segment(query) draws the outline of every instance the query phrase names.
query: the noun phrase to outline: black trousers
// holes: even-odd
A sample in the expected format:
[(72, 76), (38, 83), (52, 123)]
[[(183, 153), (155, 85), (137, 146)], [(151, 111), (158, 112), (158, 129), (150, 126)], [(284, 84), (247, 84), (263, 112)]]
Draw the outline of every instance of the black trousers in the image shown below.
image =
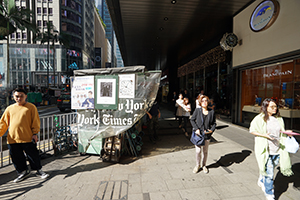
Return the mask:
[[(29, 159), (30, 166), (32, 170), (38, 170), (42, 168), (40, 159), (39, 152), (35, 144), (31, 142), (29, 143), (24, 143), (8, 144), (9, 152), (12, 159), (12, 161), (17, 172), (20, 173), (28, 169), (26, 160), (26, 156), (27, 155), (28, 161)], [(26, 155), (24, 154), (24, 152), (26, 153)]]
[(183, 116), (184, 126), (185, 132), (187, 132), (187, 125), (189, 120), (189, 116)]

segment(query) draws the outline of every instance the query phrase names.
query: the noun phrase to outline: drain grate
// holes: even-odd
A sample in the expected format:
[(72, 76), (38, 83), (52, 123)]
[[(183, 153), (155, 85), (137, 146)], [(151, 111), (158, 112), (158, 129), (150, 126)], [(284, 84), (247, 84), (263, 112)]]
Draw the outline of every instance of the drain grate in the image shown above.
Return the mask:
[(122, 180), (118, 181), (101, 181), (96, 195), (95, 194), (94, 200), (127, 200), (128, 198), (128, 180)]

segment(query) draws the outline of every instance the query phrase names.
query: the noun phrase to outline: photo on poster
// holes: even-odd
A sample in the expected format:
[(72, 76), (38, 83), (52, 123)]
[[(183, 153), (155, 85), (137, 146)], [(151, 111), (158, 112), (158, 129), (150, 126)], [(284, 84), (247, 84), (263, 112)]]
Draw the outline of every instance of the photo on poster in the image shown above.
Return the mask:
[(121, 74), (123, 75), (119, 75), (119, 98), (134, 98), (135, 96), (135, 74)]
[(80, 77), (75, 77), (72, 82), (71, 87), (71, 108), (74, 109), (94, 109), (94, 76), (84, 76)]
[(96, 103), (95, 108), (98, 109), (117, 109), (118, 101), (118, 76), (116, 75), (109, 75), (105, 76), (95, 76), (95, 85)]

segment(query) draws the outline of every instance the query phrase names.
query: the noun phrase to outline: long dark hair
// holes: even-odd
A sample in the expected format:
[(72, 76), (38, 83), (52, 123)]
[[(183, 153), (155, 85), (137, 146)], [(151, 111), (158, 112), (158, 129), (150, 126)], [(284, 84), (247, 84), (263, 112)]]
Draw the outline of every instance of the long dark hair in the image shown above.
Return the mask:
[(266, 98), (262, 103), (261, 108), (261, 112), (264, 113), (264, 121), (267, 121), (269, 119), (269, 115), (268, 114), (267, 109), (270, 103), (270, 102), (274, 102), (275, 103), (277, 107), (276, 112), (276, 113), (272, 115), (275, 117), (279, 117), (280, 115), (280, 113), (278, 107), (276, 103), (273, 99), (269, 98)]

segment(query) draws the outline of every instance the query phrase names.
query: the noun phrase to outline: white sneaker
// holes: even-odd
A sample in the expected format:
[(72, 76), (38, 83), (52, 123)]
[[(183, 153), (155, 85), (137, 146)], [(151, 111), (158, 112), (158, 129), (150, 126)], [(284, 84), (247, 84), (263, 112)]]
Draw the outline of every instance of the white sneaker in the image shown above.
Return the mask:
[(198, 173), (198, 172), (200, 169), (201, 168), (200, 165), (196, 165), (193, 170), (193, 173)]
[(275, 199), (274, 195), (265, 194), (266, 198), (266, 200), (275, 200)]
[(259, 178), (257, 183), (258, 185), (262, 190), (265, 195), (267, 200), (275, 200), (275, 196), (274, 195), (270, 195), (265, 193), (265, 188), (264, 184), (261, 180), (261, 178)]
[(265, 187), (263, 182), (262, 182), (259, 178), (257, 183), (260, 188), (261, 188), (265, 195)]
[(205, 166), (203, 166), (203, 171), (205, 174), (209, 173), (209, 171), (207, 167)]
[(46, 173), (40, 169), (39, 171), (38, 169), (36, 175), (43, 179), (47, 178), (48, 176), (49, 178), (49, 174)]
[(30, 170), (26, 170), (22, 172), (21, 172), (18, 177), (14, 180), (15, 183), (19, 182), (27, 178), (30, 174)]

